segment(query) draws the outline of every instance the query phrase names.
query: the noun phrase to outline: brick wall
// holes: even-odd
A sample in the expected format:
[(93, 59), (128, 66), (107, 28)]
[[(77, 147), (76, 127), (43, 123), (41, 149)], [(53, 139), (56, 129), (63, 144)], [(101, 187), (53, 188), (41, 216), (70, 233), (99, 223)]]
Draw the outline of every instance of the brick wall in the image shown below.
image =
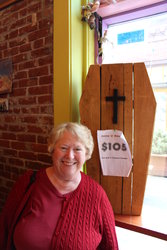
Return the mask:
[(9, 111), (4, 113), (0, 112), (0, 209), (6, 199), (7, 195), (18, 176), (23, 173), (28, 169), (38, 169), (46, 166), (50, 164), (51, 158), (47, 152), (47, 137), (53, 125), (53, 0), (22, 0), (1, 10), (0, 11), (0, 61), (11, 58), (13, 67), (12, 79), (13, 85), (11, 93), (0, 95), (0, 98), (8, 98), (9, 102)]

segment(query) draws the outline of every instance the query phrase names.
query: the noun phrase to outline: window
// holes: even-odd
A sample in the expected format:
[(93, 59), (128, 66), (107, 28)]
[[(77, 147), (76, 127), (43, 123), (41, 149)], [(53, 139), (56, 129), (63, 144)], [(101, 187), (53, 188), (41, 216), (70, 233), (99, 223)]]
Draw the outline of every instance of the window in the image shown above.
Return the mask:
[(156, 211), (159, 211), (164, 214), (167, 210), (167, 134), (167, 21), (167, 3), (159, 7), (142, 10), (129, 14), (119, 15), (103, 20), (103, 33), (107, 28), (107, 35), (105, 41), (102, 45), (103, 53), (102, 64), (115, 63), (124, 63), (145, 62), (147, 70), (152, 86), (157, 104), (156, 116), (154, 130), (153, 140), (146, 188), (143, 209), (143, 214), (153, 211), (156, 217)]

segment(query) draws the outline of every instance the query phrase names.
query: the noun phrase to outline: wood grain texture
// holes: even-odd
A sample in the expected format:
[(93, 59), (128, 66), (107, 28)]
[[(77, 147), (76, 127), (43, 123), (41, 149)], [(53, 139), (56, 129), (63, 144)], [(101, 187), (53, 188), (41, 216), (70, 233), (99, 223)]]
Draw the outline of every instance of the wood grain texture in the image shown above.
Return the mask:
[[(123, 64), (110, 64), (108, 65), (102, 65), (101, 68), (101, 130), (112, 129), (118, 129), (122, 131), (123, 129), (123, 116), (124, 104), (121, 100), (118, 104), (118, 119), (117, 124), (113, 124), (113, 102), (106, 102), (106, 96), (113, 96), (113, 91), (114, 89), (118, 89), (118, 94), (119, 96), (123, 96), (123, 79)], [(112, 205), (114, 212), (119, 213), (121, 213), (122, 209), (122, 190), (123, 178), (121, 177), (105, 176), (101, 175), (101, 184), (105, 190)]]
[[(132, 144), (133, 130), (132, 126), (133, 122), (133, 76), (133, 65), (131, 64), (124, 64), (124, 69), (123, 73), (124, 79), (124, 94), (126, 98), (124, 105), (124, 123), (123, 132), (128, 143), (131, 153), (132, 155)], [(123, 191), (122, 198), (122, 214), (131, 214), (131, 209), (132, 193), (132, 189), (133, 181), (132, 174), (133, 168), (130, 173), (129, 177), (124, 177), (123, 180), (123, 188), (122, 193)]]
[(147, 177), (151, 149), (153, 132), (156, 106), (156, 102), (147, 72), (144, 63), (135, 63), (134, 66), (134, 158), (133, 175), (132, 210), (132, 215), (140, 215), (141, 213), (144, 196), (145, 188)]
[(97, 181), (98, 182), (100, 182), (100, 170), (99, 155), (97, 143), (97, 132), (100, 128), (100, 66), (98, 65), (91, 65), (88, 72), (83, 90), (79, 105), (80, 115), (80, 119), (81, 123), (85, 125), (91, 130), (93, 138), (94, 138), (94, 151), (90, 160), (88, 160), (86, 165), (87, 167), (87, 174)]

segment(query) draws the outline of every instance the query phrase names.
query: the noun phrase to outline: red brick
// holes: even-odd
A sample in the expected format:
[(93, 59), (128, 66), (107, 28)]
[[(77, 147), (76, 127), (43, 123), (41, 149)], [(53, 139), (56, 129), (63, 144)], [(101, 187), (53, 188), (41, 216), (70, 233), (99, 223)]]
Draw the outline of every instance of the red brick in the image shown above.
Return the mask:
[(38, 103), (41, 104), (46, 104), (47, 103), (48, 104), (53, 103), (53, 95), (47, 95), (43, 96), (39, 96), (38, 99)]
[(53, 124), (53, 116), (49, 116), (47, 115), (48, 116), (43, 116), (42, 119), (43, 124)]
[(27, 71), (19, 71), (21, 72), (17, 72), (15, 75), (15, 79), (20, 79), (27, 78)]
[(5, 118), (5, 122), (7, 123), (11, 123), (16, 122), (16, 116), (12, 115), (6, 115)]
[(20, 113), (20, 108), (13, 108), (13, 113), (16, 114)]
[(0, 156), (0, 162), (2, 163), (6, 163), (7, 162), (7, 158), (3, 156)]
[(17, 150), (11, 149), (4, 149), (3, 152), (4, 156), (15, 156), (16, 158), (17, 154)]
[(25, 88), (21, 88), (19, 89), (14, 89), (14, 90), (11, 95), (12, 96), (25, 96), (26, 94), (26, 89)]
[(33, 115), (29, 116), (26, 116), (21, 118), (21, 121), (24, 123), (37, 123), (38, 121), (38, 117), (36, 116), (31, 116)]
[(27, 55), (25, 54), (21, 54), (14, 56), (12, 60), (13, 60), (13, 63), (19, 63), (24, 61), (27, 60)]
[(7, 49), (7, 42), (5, 41), (6, 42), (1, 42), (0, 45), (0, 50), (4, 50)]
[(17, 140), (20, 141), (24, 141), (26, 143), (32, 142), (36, 142), (36, 136), (35, 135), (27, 134), (18, 134), (17, 136)]
[(53, 105), (48, 105), (46, 106), (42, 106), (40, 109), (42, 114), (48, 114), (52, 115), (53, 113)]
[(43, 133), (43, 129), (37, 126), (30, 126), (30, 125), (27, 127), (28, 133), (30, 133), (28, 132), (33, 133), (39, 134)]
[(2, 137), (2, 139), (15, 140), (16, 139), (16, 135), (12, 133), (8, 132), (3, 132), (2, 135), (1, 139)]
[[(13, 72), (17, 72), (18, 70), (18, 64), (14, 64), (13, 67)], [(12, 80), (15, 81), (15, 79)], [(15, 86), (15, 85), (14, 84), (14, 86)]]
[[(7, 129), (8, 129), (6, 125), (4, 124), (0, 124), (0, 131), (2, 132), (3, 131), (7, 131)], [(1, 118), (1, 123), (3, 122)]]
[(42, 168), (44, 168), (48, 166), (48, 164), (44, 164), (44, 162), (30, 161), (31, 160), (25, 162), (25, 164), (26, 168), (31, 169), (38, 170)]
[(41, 2), (40, 2), (30, 5), (28, 9), (27, 8), (28, 13), (37, 12), (41, 7)]
[(34, 49), (36, 49), (44, 46), (44, 38), (40, 38), (42, 39), (35, 40), (33, 46)]
[(51, 51), (50, 48), (46, 47), (44, 48), (40, 48), (32, 51), (31, 54), (32, 58), (36, 58), (39, 57), (39, 58), (50, 54)]
[(52, 34), (46, 37), (45, 38), (45, 45), (52, 45), (53, 41), (53, 35)]
[(26, 78), (28, 79), (19, 79), (19, 87), (35, 86), (36, 86), (38, 81), (37, 78), (30, 78), (32, 79)]
[(20, 173), (20, 168), (19, 170), (18, 166), (22, 166), (23, 168), (24, 164), (24, 161), (21, 159), (15, 158), (11, 158), (7, 161), (9, 161), (9, 164), (13, 166), (13, 165), (16, 166), (15, 168), (11, 167), (13, 168), (15, 173)]
[(31, 87), (28, 89), (28, 93), (31, 95), (44, 95), (50, 93), (51, 93), (52, 88), (51, 90), (50, 86), (40, 86), (38, 87)]
[(51, 6), (48, 8), (44, 7), (44, 10), (42, 12), (42, 16), (43, 18), (47, 18), (53, 15), (53, 8)]
[(17, 37), (17, 38), (10, 41), (9, 42), (9, 46), (10, 48), (18, 46), (26, 43), (26, 39), (25, 38)]
[(46, 76), (41, 76), (39, 79), (39, 85), (44, 85), (52, 83), (53, 85), (53, 75), (50, 75)]
[(26, 24), (26, 18), (21, 18), (23, 19), (20, 19), (13, 23), (12, 24), (10, 27), (11, 31), (13, 29), (15, 29)]
[(22, 113), (27, 114), (41, 114), (40, 109), (39, 107), (23, 107), (25, 108), (21, 108)]
[(8, 140), (4, 140), (0, 139), (0, 146), (3, 147), (7, 147), (8, 149), (9, 145), (9, 141)]
[(25, 148), (25, 143), (24, 142), (12, 141), (11, 143), (11, 147), (12, 149), (21, 150), (25, 150), (26, 146)]
[(19, 29), (19, 32), (18, 32), (20, 36), (31, 32), (36, 31), (37, 27), (38, 26), (32, 26), (31, 24), (27, 24), (29, 25), (23, 27)]
[(19, 53), (18, 48), (19, 47), (15, 47), (10, 50), (10, 55), (17, 55)]
[(42, 154), (38, 154), (38, 160), (42, 162), (45, 162), (49, 164), (52, 164), (52, 159), (51, 155)]
[(48, 145), (47, 144), (48, 136), (43, 136), (39, 135), (38, 137), (37, 135), (37, 143), (44, 144)]
[(37, 160), (37, 156), (32, 152), (24, 151), (20, 151), (18, 156), (21, 158), (31, 160)]
[(38, 152), (47, 153), (48, 152), (47, 147), (47, 145), (43, 144), (33, 144), (32, 147), (34, 152)]
[[(1, 27), (0, 28), (0, 34), (7, 32), (7, 27), (5, 26)], [(2, 25), (1, 23), (0, 25)]]
[(27, 15), (27, 9), (25, 8), (19, 11), (20, 18), (21, 17), (23, 16), (23, 17)]
[(28, 43), (26, 44), (25, 44), (21, 46), (20, 47), (20, 52), (30, 51), (31, 49), (31, 45), (32, 44)]
[(47, 75), (48, 73), (48, 66), (44, 66), (40, 67), (32, 69), (29, 70), (29, 77), (33, 77), (38, 76)]
[(17, 132), (24, 132), (25, 131), (25, 127), (22, 125), (23, 126), (15, 125), (9, 125), (9, 129), (12, 133), (12, 131), (16, 133)]
[(35, 62), (36, 61), (32, 60), (30, 61), (29, 61), (22, 63), (19, 64), (19, 70), (27, 69), (32, 68), (36, 66), (35, 63)]
[(53, 76), (53, 68), (50, 64), (50, 72)]
[(18, 30), (14, 30), (16, 31), (11, 31), (8, 36), (9, 36), (9, 39), (14, 38), (18, 36)]
[(49, 35), (50, 31), (49, 29), (42, 29), (44, 30), (35, 31), (28, 35), (28, 39), (29, 41), (33, 41), (43, 37), (45, 37)]
[(41, 65), (52, 64), (53, 60), (53, 59), (52, 55), (49, 55), (41, 58), (39, 58), (38, 62), (41, 67)]
[(39, 29), (50, 28), (51, 26), (51, 21), (48, 17), (48, 19), (43, 19), (40, 21), (39, 22)]
[(25, 98), (20, 98), (19, 100), (19, 104), (22, 105), (29, 105), (37, 103), (36, 102), (36, 98), (34, 97), (29, 97)]
[(7, 50), (3, 50), (4, 57), (6, 58), (10, 57), (10, 49), (5, 49)]

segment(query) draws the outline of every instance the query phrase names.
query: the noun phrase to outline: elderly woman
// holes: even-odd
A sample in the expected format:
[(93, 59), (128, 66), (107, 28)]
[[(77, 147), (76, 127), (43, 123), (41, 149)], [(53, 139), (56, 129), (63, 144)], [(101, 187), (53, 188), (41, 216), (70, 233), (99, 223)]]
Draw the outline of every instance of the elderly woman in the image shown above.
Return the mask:
[(83, 165), (91, 156), (94, 147), (93, 140), (90, 130), (86, 127), (77, 123), (64, 123), (53, 129), (48, 141), (48, 150), (52, 155), (53, 162), (52, 166), (37, 172), (36, 176), (29, 171), (19, 178), (9, 196), (1, 215), (0, 228), (0, 249), (37, 250), (49, 250), (70, 249), (77, 250), (114, 249), (118, 249), (113, 211), (109, 201), (102, 187), (92, 179), (81, 171)]

